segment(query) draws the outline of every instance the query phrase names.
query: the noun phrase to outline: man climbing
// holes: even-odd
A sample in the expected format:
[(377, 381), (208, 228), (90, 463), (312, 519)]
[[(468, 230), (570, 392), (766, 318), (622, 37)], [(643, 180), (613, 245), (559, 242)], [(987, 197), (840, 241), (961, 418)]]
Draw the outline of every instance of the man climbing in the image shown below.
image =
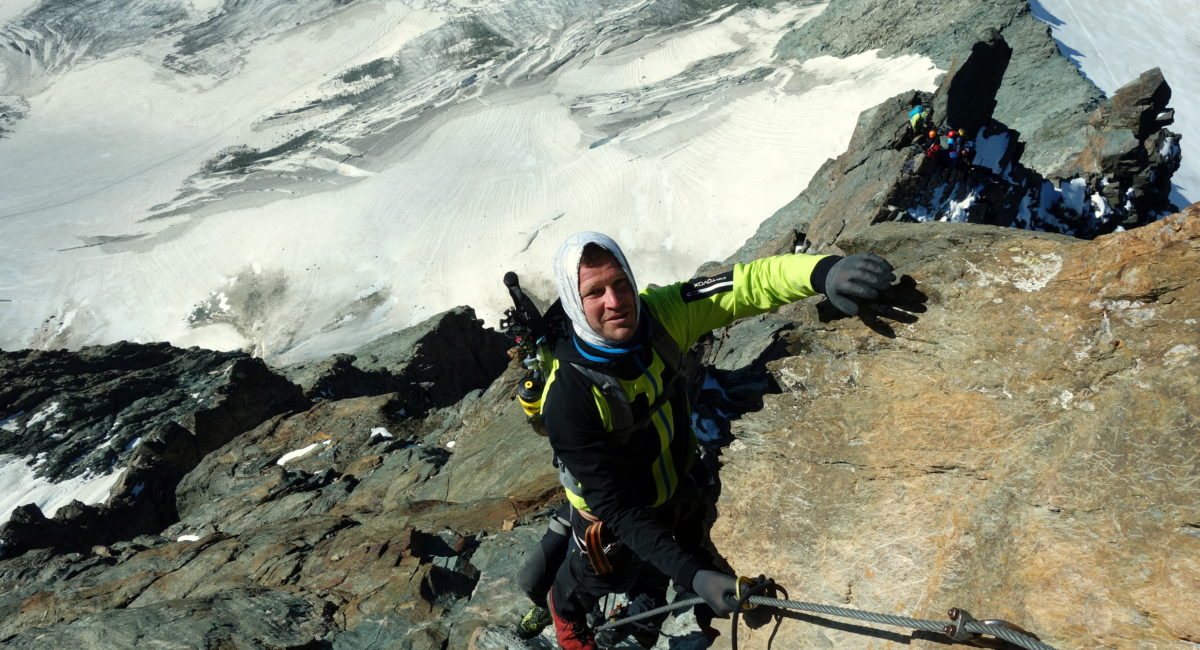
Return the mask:
[(925, 157), (934, 160), (940, 161), (943, 150), (939, 140), (935, 138), (928, 146), (925, 150)]
[(930, 130), (919, 134), (913, 138), (912, 143), (913, 147), (918, 150), (924, 152), (928, 146), (940, 140), (936, 130), (932, 129)]
[[(730, 272), (639, 292), (631, 269), (617, 242), (600, 233), (582, 232), (567, 239), (557, 254), (554, 271), (560, 301), (545, 315), (557, 333), (541, 411), (572, 507), (572, 543), (548, 597), (559, 645), (566, 650), (593, 650), (598, 647), (586, 617), (604, 594), (624, 592), (644, 610), (664, 604), (668, 580), (699, 595), (718, 616), (728, 615), (736, 604), (736, 578), (718, 570), (715, 560), (701, 545), (704, 535), (704, 506), (690, 472), (696, 460), (696, 441), (690, 430), (690, 408), (680, 377), (678, 357), (708, 331), (818, 293), (824, 293), (836, 308), (849, 315), (860, 313), (859, 301), (876, 301), (895, 279), (889, 262), (868, 253), (850, 256), (784, 255), (736, 265)], [(653, 646), (658, 630), (652, 626), (635, 638), (645, 647)]]
[(908, 115), (908, 119), (910, 128), (910, 135), (915, 137), (925, 133), (928, 129), (933, 128), (932, 119), (932, 108), (918, 104), (911, 109)]

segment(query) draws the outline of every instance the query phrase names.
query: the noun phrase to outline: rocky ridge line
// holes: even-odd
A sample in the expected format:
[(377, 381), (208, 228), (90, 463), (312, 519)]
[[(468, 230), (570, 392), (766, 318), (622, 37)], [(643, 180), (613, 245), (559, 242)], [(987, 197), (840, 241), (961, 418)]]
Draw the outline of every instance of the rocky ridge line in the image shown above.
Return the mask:
[[(176, 349), (166, 344), (92, 346), (75, 353), (63, 351), (0, 352), (0, 420), (0, 451), (33, 460), (35, 476), (58, 483), (74, 477), (121, 473), (104, 504), (69, 503), (49, 518), (32, 504), (18, 508), (0, 528), (0, 547), (7, 556), (38, 548), (75, 552), (161, 531), (179, 520), (175, 494), (180, 481), (213, 451), (268, 419), (305, 410), (335, 391), (343, 396), (394, 394), (385, 426), (413, 429), (431, 411), (458, 406), (464, 395), (488, 385), (506, 362), (504, 337), (485, 329), (469, 308), (458, 308), (364, 347), (357, 357), (343, 354), (327, 363), (295, 366), (281, 372), (300, 381), (307, 391), (245, 353)], [(453, 347), (429, 343), (449, 339), (464, 342)]]
[[(764, 222), (756, 233), (729, 261), (744, 261), (768, 252), (790, 250), (797, 245), (814, 252), (838, 252), (838, 242), (883, 221), (953, 221), (1007, 226), (1090, 237), (1151, 222), (1178, 209), (1169, 202), (1170, 177), (1180, 164), (1178, 135), (1165, 128), (1173, 118), (1167, 107), (1171, 91), (1158, 69), (1148, 71), (1096, 107), (1080, 125), (1082, 151), (1066, 158), (1054, 176), (1045, 176), (1024, 165), (1024, 154), (1028, 146), (1020, 134), (994, 118), (999, 89), (1005, 86), (1013, 50), (996, 31), (974, 45), (932, 95), (916, 92), (899, 95), (862, 114), (847, 151), (822, 166), (803, 192)], [(943, 130), (962, 129), (973, 136), (979, 148), (972, 165), (952, 167), (914, 147), (906, 115), (914, 105), (934, 106), (934, 120)]]

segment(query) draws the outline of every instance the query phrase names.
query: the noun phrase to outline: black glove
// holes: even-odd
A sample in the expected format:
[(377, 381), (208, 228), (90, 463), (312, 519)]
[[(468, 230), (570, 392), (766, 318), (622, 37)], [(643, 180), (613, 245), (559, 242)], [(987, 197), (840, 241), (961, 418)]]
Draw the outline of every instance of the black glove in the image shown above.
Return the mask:
[(700, 570), (695, 575), (692, 585), (692, 591), (704, 600), (717, 616), (726, 616), (735, 610), (738, 606), (737, 591), (737, 579), (712, 570)]
[(853, 316), (859, 314), (860, 308), (856, 301), (871, 301), (879, 299), (896, 279), (891, 264), (879, 256), (872, 254), (855, 254), (840, 260), (833, 265), (825, 280), (826, 295), (835, 308), (848, 315)]

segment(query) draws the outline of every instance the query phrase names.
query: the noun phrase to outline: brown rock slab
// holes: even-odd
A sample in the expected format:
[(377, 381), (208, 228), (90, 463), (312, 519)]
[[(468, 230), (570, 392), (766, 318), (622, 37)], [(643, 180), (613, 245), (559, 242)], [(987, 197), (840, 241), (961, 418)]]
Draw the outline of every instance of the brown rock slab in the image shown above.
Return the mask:
[[(849, 251), (873, 250), (892, 260), (930, 299), (917, 323), (882, 326), (852, 318), (821, 324), (802, 311), (790, 338), (795, 356), (771, 364), (784, 393), (768, 397), (764, 409), (733, 424), (737, 441), (723, 454), (723, 490), (712, 538), (740, 573), (773, 575), (796, 599), (940, 621), (953, 605), (977, 616), (1012, 620), (1056, 647), (1185, 648), (1200, 637), (1200, 460), (1196, 447), (1200, 404), (1200, 206), (1189, 211), (1138, 229), (1087, 241), (982, 226), (881, 224), (845, 243)], [(785, 620), (772, 647), (899, 647), (900, 639), (870, 637), (827, 626)], [(745, 648), (766, 648), (770, 628), (749, 634)], [(918, 635), (909, 647), (943, 647)]]

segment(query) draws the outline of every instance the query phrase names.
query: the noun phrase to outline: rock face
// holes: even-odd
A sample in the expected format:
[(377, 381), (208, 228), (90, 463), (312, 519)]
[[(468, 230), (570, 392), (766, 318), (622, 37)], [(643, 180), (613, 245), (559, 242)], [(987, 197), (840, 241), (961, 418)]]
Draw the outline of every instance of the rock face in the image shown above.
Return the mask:
[(73, 478), (117, 473), (118, 477), (106, 503), (100, 505), (68, 504), (48, 519), (34, 506), (22, 507), (0, 530), (0, 545), (8, 555), (46, 546), (75, 551), (159, 530), (175, 521), (174, 492), (177, 482), (207, 454), (273, 414), (307, 405), (297, 388), (245, 354), (192, 349), (180, 350), (165, 344), (118, 344), (85, 348), (77, 353), (62, 351), (0, 352), (0, 417), (0, 450), (7, 454), (38, 459), (34, 475), (57, 483)]
[[(795, 329), (785, 335), (795, 356), (771, 364), (783, 392), (732, 427), (737, 440), (725, 453), (714, 540), (741, 573), (773, 575), (797, 599), (941, 621), (952, 605), (982, 617), (1013, 620), (1055, 647), (1183, 648), (1200, 641), (1200, 462), (1196, 458), (1200, 357), (1200, 206), (1140, 229), (1085, 241), (1006, 229), (956, 225), (882, 224), (842, 243), (848, 251), (873, 251), (888, 257), (928, 296), (928, 309), (916, 323), (886, 328), (852, 319), (821, 324), (810, 310), (794, 308)], [(786, 621), (774, 647), (893, 647), (886, 639), (873, 641), (841, 628)], [(747, 647), (767, 647), (767, 634), (759, 631)], [(914, 642), (915, 647), (940, 647), (940, 642)]]
[[(85, 647), (132, 647), (139, 632), (146, 639), (174, 638), (181, 647), (377, 647), (443, 648), (489, 624), (510, 619), (521, 606), (512, 582), (521, 555), (541, 537), (542, 525), (512, 528), (539, 515), (559, 494), (547, 442), (533, 433), (512, 400), (522, 369), (513, 367), (484, 392), (476, 392), (419, 420), (403, 416), (398, 394), (319, 402), (305, 412), (275, 416), (211, 453), (178, 483), (178, 521), (157, 534), (95, 547), (81, 553), (28, 552), (0, 564), (0, 640), (15, 647), (33, 647), (45, 638)], [(463, 346), (461, 341), (443, 340), (440, 344)]]
[[(297, 364), (283, 368), (284, 374), (301, 386), (309, 398), (340, 399), (398, 392), (404, 403), (402, 407), (409, 414), (418, 415), (431, 408), (444, 407), (456, 402), (469, 391), (487, 387), (507, 363), (507, 338), (495, 331), (485, 328), (471, 307), (459, 307), (431, 318), (420, 324), (375, 340), (350, 354), (340, 354), (320, 362)], [(446, 345), (445, 341), (461, 341), (464, 345)]]
[[(236, 359), (250, 360), (244, 355), (195, 349), (182, 353), (166, 344), (140, 345), (120, 343), (83, 348), (77, 354), (64, 351), (40, 351), (0, 352), (0, 413), (4, 413), (4, 425), (0, 430), (0, 447), (6, 453), (28, 456), (44, 452), (43, 475), (67, 478), (89, 471), (106, 471), (125, 448), (157, 427), (197, 412), (196, 404), (213, 397), (224, 380), (221, 376)], [(86, 454), (110, 438), (113, 442), (100, 453)]]
[(1012, 47), (1012, 57), (1004, 73), (1003, 83), (996, 92), (994, 118), (1021, 134), (1026, 144), (1024, 164), (1041, 174), (1049, 174), (1071, 155), (1083, 149), (1087, 138), (1081, 129), (1089, 113), (1101, 103), (1104, 94), (1080, 75), (1072, 63), (1060, 55), (1047, 25), (1034, 17), (1026, 0), (1001, 0), (981, 4), (972, 0), (940, 0), (935, 7), (922, 0), (898, 0), (882, 3), (865, 0), (838, 0), (780, 42), (780, 55), (802, 59), (819, 55), (844, 57), (880, 48), (882, 57), (915, 52), (929, 57), (941, 68), (953, 73), (961, 68), (968, 52), (993, 29)]
[[(246, 354), (177, 349), (165, 344), (137, 345), (124, 343), (83, 349), (76, 354), (63, 351), (1, 353), (0, 449), (16, 457), (38, 457), (37, 474), (53, 482), (108, 473), (116, 482), (104, 504), (69, 503), (48, 518), (34, 504), (18, 508), (0, 530), (0, 549), (8, 556), (47, 546), (68, 553), (160, 531), (180, 520), (175, 496), (179, 482), (213, 451), (274, 416), (311, 406), (298, 387)], [(372, 343), (360, 352), (361, 362), (352, 356), (336, 359), (324, 369), (292, 369), (293, 374), (310, 379), (309, 393), (389, 394), (372, 424), (408, 432), (439, 433), (438, 428), (411, 417), (431, 412), (447, 422), (464, 407), (463, 395), (487, 386), (505, 367), (504, 336), (483, 328), (469, 308), (462, 308)], [(355, 421), (344, 407), (327, 417), (326, 431), (307, 431), (312, 435), (348, 434)], [(296, 476), (280, 470), (283, 491), (295, 491)], [(313, 480), (329, 482), (341, 474), (299, 479), (311, 490)], [(183, 489), (180, 506), (190, 506)], [(362, 442), (371, 438), (369, 426)]]
[(212, 596), (159, 603), (136, 609), (113, 609), (101, 612), (74, 625), (55, 628), (33, 638), (23, 636), (6, 640), (5, 647), (34, 649), (75, 647), (82, 648), (192, 647), (245, 649), (258, 648), (314, 648), (312, 641), (333, 627), (321, 600), (288, 592), (257, 589), (231, 589)]
[[(1146, 72), (1116, 92), (1110, 101), (1104, 103), (1090, 115), (1084, 130), (1088, 140), (1082, 152), (1053, 172), (1059, 178), (1080, 177), (1111, 205), (1121, 205), (1127, 201), (1138, 213), (1152, 215), (1162, 210), (1171, 190), (1170, 176), (1178, 169), (1180, 156), (1178, 136), (1163, 128), (1173, 122), (1173, 111), (1166, 109), (1172, 92), (1158, 68)], [(1104, 181), (1114, 177), (1124, 181), (1115, 184)]]
[[(1020, 134), (996, 119), (993, 110), (1014, 51), (994, 29), (973, 45), (932, 96), (916, 92), (899, 95), (862, 114), (847, 151), (822, 166), (804, 191), (762, 224), (754, 237), (731, 260), (745, 260), (798, 243), (816, 252), (838, 252), (839, 242), (883, 221), (949, 221), (1001, 225), (1089, 237), (1145, 224), (1177, 210), (1169, 201), (1170, 178), (1179, 165), (1178, 135), (1164, 128), (1171, 118), (1167, 107), (1170, 91), (1158, 70), (1148, 71), (1138, 80), (1122, 88), (1076, 126), (1085, 139), (1080, 153), (1044, 174), (1026, 166), (1024, 154), (1029, 145)], [(914, 105), (934, 106), (934, 121), (941, 131), (965, 130), (978, 146), (972, 164), (948, 162), (943, 156), (928, 157), (922, 147), (915, 147), (906, 116)]]
[(996, 29), (985, 31), (982, 39), (974, 43), (963, 61), (948, 73), (931, 103), (935, 115), (944, 116), (944, 126), (974, 134), (991, 121), (997, 102), (997, 96), (1014, 51)]

